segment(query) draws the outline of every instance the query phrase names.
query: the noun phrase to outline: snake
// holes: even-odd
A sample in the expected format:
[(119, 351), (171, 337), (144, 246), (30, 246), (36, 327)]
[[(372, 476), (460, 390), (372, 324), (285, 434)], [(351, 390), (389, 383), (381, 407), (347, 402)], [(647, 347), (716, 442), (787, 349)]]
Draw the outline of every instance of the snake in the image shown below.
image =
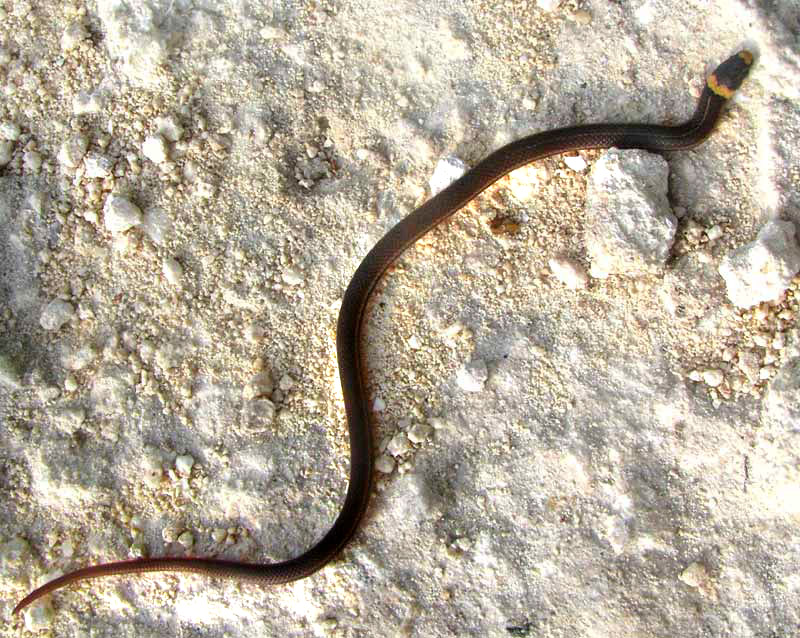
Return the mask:
[(356, 533), (367, 509), (372, 490), (373, 470), (373, 447), (364, 360), (361, 345), (369, 299), (381, 279), (403, 252), (429, 231), (449, 218), (486, 189), (508, 173), (529, 163), (569, 151), (606, 148), (637, 149), (661, 153), (689, 149), (703, 142), (714, 130), (728, 102), (747, 76), (754, 59), (750, 51), (743, 49), (725, 60), (708, 76), (694, 112), (687, 122), (674, 126), (630, 123), (602, 123), (578, 125), (536, 133), (510, 143), (493, 152), (444, 189), (421, 205), (390, 229), (374, 246), (358, 266), (343, 296), (337, 322), (336, 343), (338, 367), (349, 435), (350, 457), (349, 480), (344, 502), (332, 526), (320, 540), (304, 553), (285, 561), (272, 563), (252, 563), (200, 557), (150, 557), (93, 565), (64, 574), (33, 590), (15, 606), (14, 614), (46, 595), (68, 585), (101, 577), (159, 572), (186, 572), (268, 586), (284, 584), (304, 578), (320, 570), (340, 553)]

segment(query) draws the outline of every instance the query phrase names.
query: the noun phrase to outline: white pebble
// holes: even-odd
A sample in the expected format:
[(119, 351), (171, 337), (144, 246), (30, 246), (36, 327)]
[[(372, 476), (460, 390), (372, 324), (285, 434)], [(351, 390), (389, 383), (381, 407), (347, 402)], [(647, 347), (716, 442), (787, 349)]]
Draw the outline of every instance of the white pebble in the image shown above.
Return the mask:
[(226, 540), (227, 534), (227, 530), (220, 528), (214, 528), (211, 533), (212, 540), (216, 543), (221, 543)]
[(380, 397), (376, 397), (373, 403), (373, 410), (376, 412), (383, 412), (386, 408), (386, 404), (384, 400)]
[(712, 226), (706, 230), (706, 235), (709, 241), (714, 241), (718, 239), (723, 236), (723, 231), (721, 226), (717, 224)]
[(279, 387), (283, 392), (290, 390), (295, 384), (294, 379), (288, 374), (284, 374), (279, 381)]
[(379, 472), (385, 474), (389, 474), (394, 470), (395, 466), (395, 462), (393, 458), (385, 454), (381, 454), (375, 461), (375, 469)]
[(754, 241), (739, 248), (724, 257), (719, 267), (719, 271), (726, 284), (728, 297), (733, 304), (741, 308), (748, 308), (764, 301), (774, 301), (780, 298), (790, 284), (792, 279), (800, 270), (800, 248), (795, 238), (795, 226), (791, 221), (771, 220), (764, 225)]
[(21, 129), (19, 125), (13, 122), (7, 121), (0, 122), (0, 138), (12, 141), (18, 141), (21, 135)]
[(721, 370), (715, 369), (707, 369), (702, 372), (702, 379), (708, 386), (712, 387), (716, 387), (720, 385), (724, 380), (724, 376)]
[(0, 141), (0, 167), (6, 166), (11, 160), (13, 156), (13, 142), (9, 141)]
[(584, 158), (578, 155), (579, 156), (567, 156), (563, 158), (565, 165), (572, 170), (577, 172), (581, 172), (587, 168), (587, 163)]
[(456, 376), (456, 384), (463, 390), (469, 392), (478, 392), (482, 390), (488, 377), (488, 369), (484, 360), (476, 359), (459, 369)]
[(86, 91), (80, 91), (73, 97), (72, 104), (73, 113), (76, 115), (91, 114), (96, 114), (101, 110), (103, 101), (101, 96), (98, 92), (90, 93)]
[(77, 379), (74, 374), (68, 373), (65, 378), (64, 383), (64, 389), (68, 392), (74, 392), (78, 387), (78, 383)]
[(184, 130), (173, 115), (161, 118), (156, 118), (155, 122), (157, 133), (164, 137), (167, 140), (171, 142), (177, 142), (182, 137)]
[(687, 585), (694, 588), (699, 588), (709, 581), (709, 577), (708, 572), (702, 564), (696, 562), (691, 564), (681, 572), (679, 579)]
[(148, 136), (142, 144), (142, 154), (156, 164), (160, 164), (164, 162), (168, 159), (168, 147), (166, 142), (162, 136), (158, 134), (154, 135)]
[(399, 432), (394, 435), (387, 445), (386, 451), (390, 454), (395, 457), (405, 454), (411, 450), (411, 445), (407, 435), (403, 432)]
[(194, 545), (194, 538), (193, 534), (189, 531), (185, 531), (179, 535), (176, 541), (181, 544), (183, 547), (188, 549)]
[(419, 339), (416, 335), (412, 335), (407, 342), (409, 348), (416, 350), (421, 349), (422, 345)]
[(180, 285), (184, 273), (183, 268), (179, 262), (172, 257), (165, 257), (162, 263), (162, 271), (166, 279), (171, 285), (176, 286)]
[(585, 288), (588, 284), (589, 278), (583, 266), (577, 261), (565, 256), (561, 256), (549, 259), (549, 266), (552, 273), (559, 281), (569, 288), (574, 289), (580, 289)]
[(448, 156), (438, 161), (429, 182), (431, 193), (434, 195), (441, 191), (462, 176), (468, 170), (468, 166), (460, 159), (452, 156)]
[(93, 152), (87, 154), (83, 160), (85, 172), (85, 176), (91, 178), (98, 178), (102, 179), (111, 176), (113, 167), (113, 162), (109, 157)]
[(70, 168), (77, 168), (80, 164), (85, 154), (88, 147), (88, 139), (83, 135), (78, 135), (63, 143), (59, 151), (57, 158), (61, 165)]
[(51, 301), (44, 309), (40, 317), (40, 326), (46, 330), (57, 331), (73, 317), (75, 313), (74, 307), (69, 303), (58, 298)]
[(423, 423), (417, 423), (408, 431), (408, 437), (411, 442), (415, 444), (420, 444), (429, 438), (433, 431), (433, 429), (430, 425)]
[(142, 223), (142, 213), (138, 206), (126, 198), (118, 195), (111, 194), (106, 199), (103, 210), (104, 216), (104, 223), (107, 230), (113, 234), (118, 234), (124, 232), (133, 227)]
[(193, 466), (195, 461), (193, 457), (189, 455), (182, 455), (175, 458), (175, 467), (178, 473), (182, 476), (190, 476), (191, 472)]

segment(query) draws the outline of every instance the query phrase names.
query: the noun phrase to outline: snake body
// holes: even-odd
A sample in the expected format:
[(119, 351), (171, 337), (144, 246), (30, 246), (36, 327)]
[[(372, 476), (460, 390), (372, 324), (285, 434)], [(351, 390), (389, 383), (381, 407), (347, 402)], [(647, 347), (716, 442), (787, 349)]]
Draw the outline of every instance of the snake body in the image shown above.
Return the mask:
[(412, 212), (383, 236), (362, 261), (347, 287), (339, 314), (336, 335), (338, 363), (349, 432), (350, 454), (349, 484), (342, 509), (330, 530), (309, 550), (291, 560), (270, 564), (263, 564), (192, 557), (146, 558), (88, 566), (55, 578), (28, 594), (14, 609), (14, 614), (39, 598), (69, 584), (105, 576), (159, 572), (191, 572), (211, 577), (235, 579), (266, 586), (286, 583), (306, 577), (322, 568), (340, 552), (354, 535), (366, 510), (371, 490), (373, 463), (373, 449), (361, 349), (361, 339), (367, 304), (371, 294), (386, 271), (409, 246), (434, 227), (450, 217), (497, 180), (519, 167), (555, 154), (581, 149), (616, 148), (638, 148), (656, 152), (683, 150), (699, 144), (713, 131), (727, 101), (744, 80), (753, 61), (752, 53), (743, 50), (727, 59), (709, 75), (694, 113), (689, 120), (678, 126), (639, 124), (593, 124), (567, 127), (534, 134), (509, 144), (495, 151), (456, 181)]

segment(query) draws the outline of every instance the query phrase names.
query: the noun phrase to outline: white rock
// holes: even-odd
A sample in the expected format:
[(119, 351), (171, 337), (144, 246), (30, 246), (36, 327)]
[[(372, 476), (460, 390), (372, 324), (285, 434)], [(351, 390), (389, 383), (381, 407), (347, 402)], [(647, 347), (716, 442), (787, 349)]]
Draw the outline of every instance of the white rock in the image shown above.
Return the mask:
[(91, 178), (104, 178), (108, 177), (112, 174), (113, 164), (113, 160), (106, 156), (98, 153), (91, 152), (86, 155), (83, 160), (85, 172), (85, 176)]
[(748, 308), (765, 301), (776, 301), (786, 291), (792, 279), (800, 270), (800, 248), (795, 238), (795, 225), (790, 221), (771, 220), (763, 226), (755, 240), (735, 250), (724, 258), (719, 267), (719, 271), (726, 284), (728, 297), (733, 304), (741, 308)]
[(161, 207), (151, 207), (145, 213), (142, 228), (146, 235), (157, 245), (163, 245), (171, 232), (172, 224), (168, 214)]
[(180, 544), (185, 548), (191, 548), (194, 544), (194, 538), (193, 534), (189, 531), (184, 531), (178, 536), (177, 541)]
[[(48, 629), (52, 629), (55, 616), (55, 612), (52, 606), (52, 602), (48, 597), (46, 599), (36, 604), (26, 608), (24, 612), (24, 623), (27, 630), (33, 632), (39, 632)], [(60, 575), (59, 573), (52, 576)]]
[(104, 216), (104, 224), (106, 229), (113, 234), (118, 234), (124, 232), (133, 227), (142, 223), (142, 213), (138, 206), (126, 198), (118, 195), (111, 194), (106, 199), (103, 210)]
[(177, 472), (182, 476), (190, 476), (191, 472), (193, 466), (195, 461), (193, 457), (189, 455), (182, 455), (175, 458), (175, 467)]
[(416, 335), (412, 335), (407, 341), (409, 348), (416, 350), (420, 349), (422, 346), (420, 339)]
[(702, 564), (696, 562), (691, 564), (681, 572), (679, 579), (690, 587), (699, 588), (709, 581), (709, 577), (708, 572)]
[(462, 176), (469, 168), (463, 161), (456, 157), (448, 156), (438, 161), (429, 182), (431, 193), (435, 195)]
[(57, 331), (73, 317), (75, 313), (74, 307), (69, 303), (63, 300), (56, 298), (49, 303), (44, 309), (40, 317), (40, 326), (46, 330)]
[(587, 168), (587, 163), (584, 158), (578, 155), (579, 156), (565, 156), (563, 160), (566, 166), (572, 170), (577, 172), (581, 172)]
[(177, 142), (182, 137), (184, 130), (175, 117), (171, 115), (170, 116), (158, 118), (155, 119), (156, 130), (162, 137), (171, 142)]
[(13, 142), (9, 141), (0, 141), (0, 167), (6, 166), (11, 160), (13, 156)]
[(154, 135), (148, 136), (142, 144), (142, 152), (148, 159), (157, 164), (161, 164), (167, 160), (169, 150), (166, 142), (162, 136), (158, 134)]
[(63, 143), (59, 151), (57, 158), (60, 164), (68, 168), (77, 168), (80, 164), (85, 154), (88, 147), (88, 139), (83, 135), (78, 135)]
[(284, 374), (280, 379), (278, 385), (281, 390), (285, 392), (289, 390), (294, 387), (295, 383), (294, 379), (288, 374)]
[(97, 15), (101, 23), (105, 46), (111, 59), (121, 61), (120, 71), (134, 84), (140, 86), (155, 86), (159, 83), (160, 69), (168, 54), (168, 34), (163, 31), (168, 23), (163, 21), (162, 13), (148, 2), (122, 2), (118, 0), (97, 2)]
[(589, 176), (587, 194), (585, 244), (592, 263), (591, 274), (600, 277), (613, 273), (628, 274), (640, 274), (659, 271), (667, 260), (677, 227), (677, 220), (670, 209), (667, 197), (668, 165), (662, 157), (639, 150), (626, 150), (610, 149), (593, 166)]
[(702, 379), (708, 386), (713, 387), (718, 387), (724, 380), (724, 376), (721, 370), (715, 369), (707, 369), (702, 372)]
[(381, 454), (375, 461), (375, 469), (379, 472), (386, 474), (391, 473), (394, 469), (396, 464), (393, 458), (385, 454)]
[(21, 135), (21, 128), (17, 123), (9, 121), (0, 122), (0, 138), (11, 141), (18, 141)]
[(458, 370), (456, 377), (456, 384), (463, 390), (469, 392), (478, 392), (484, 389), (484, 385), (488, 378), (488, 368), (483, 360), (478, 359), (472, 361)]
[(404, 432), (399, 432), (392, 437), (387, 446), (386, 451), (391, 455), (395, 457), (405, 454), (412, 449), (411, 444), (407, 436)]
[(417, 423), (409, 430), (408, 435), (409, 440), (414, 444), (418, 444), (422, 443), (429, 438), (433, 431), (433, 428), (429, 425), (425, 423)]
[(184, 272), (180, 263), (172, 257), (165, 257), (162, 262), (162, 271), (167, 281), (174, 286), (180, 286)]
[(578, 261), (565, 256), (560, 256), (549, 259), (549, 266), (552, 273), (558, 280), (569, 288), (574, 289), (578, 289), (585, 288), (588, 284), (589, 278), (584, 268)]
[(73, 113), (76, 115), (91, 114), (95, 114), (99, 112), (104, 104), (101, 96), (98, 92), (90, 93), (86, 91), (80, 91), (73, 97), (72, 104)]

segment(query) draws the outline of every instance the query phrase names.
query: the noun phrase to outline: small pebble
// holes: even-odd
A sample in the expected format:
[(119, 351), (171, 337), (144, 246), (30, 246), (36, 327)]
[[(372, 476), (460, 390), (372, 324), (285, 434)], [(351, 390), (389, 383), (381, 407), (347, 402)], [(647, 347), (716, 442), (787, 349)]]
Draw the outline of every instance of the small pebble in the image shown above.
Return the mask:
[(386, 451), (394, 457), (400, 456), (409, 452), (412, 448), (407, 435), (403, 432), (399, 432), (394, 435), (387, 445)]
[(431, 194), (434, 195), (441, 191), (462, 176), (469, 168), (462, 160), (456, 157), (449, 156), (438, 161), (429, 182)]
[(178, 536), (177, 541), (179, 543), (185, 548), (191, 548), (194, 544), (194, 538), (193, 534), (189, 531), (185, 531)]
[(13, 122), (8, 121), (0, 122), (0, 138), (12, 141), (18, 141), (21, 135), (21, 129), (19, 125)]
[(44, 309), (40, 317), (40, 326), (46, 330), (53, 331), (57, 331), (73, 317), (75, 313), (74, 307), (68, 302), (57, 298), (51, 301)]
[(142, 220), (142, 213), (138, 206), (126, 198), (118, 195), (110, 194), (106, 199), (103, 210), (104, 216), (104, 224), (107, 230), (113, 234), (117, 234), (122, 233), (135, 226), (141, 224)]
[(195, 462), (193, 457), (189, 455), (182, 455), (175, 458), (175, 467), (178, 473), (182, 476), (190, 476), (192, 468)]
[(166, 280), (173, 286), (179, 286), (181, 283), (184, 271), (180, 263), (172, 257), (165, 257), (162, 263), (162, 271)]
[(578, 155), (579, 156), (568, 156), (563, 158), (565, 165), (573, 171), (580, 172), (586, 169), (588, 165), (584, 158)]
[(430, 425), (423, 423), (417, 423), (408, 431), (408, 437), (411, 442), (415, 444), (420, 444), (429, 438), (433, 431), (433, 429)]
[(469, 392), (478, 392), (483, 390), (484, 385), (488, 378), (488, 368), (483, 360), (477, 359), (462, 367), (456, 374), (456, 384), (463, 390)]
[(144, 156), (156, 164), (161, 164), (168, 160), (168, 147), (166, 142), (162, 136), (158, 134), (154, 135), (148, 136), (142, 144), (142, 152)]
[(721, 370), (715, 369), (707, 369), (702, 372), (702, 379), (707, 385), (711, 387), (716, 387), (720, 385), (724, 380), (724, 376)]
[(419, 339), (416, 335), (412, 335), (407, 342), (409, 348), (416, 350), (421, 349), (422, 345)]
[(279, 388), (285, 392), (291, 389), (295, 384), (294, 379), (288, 374), (283, 374), (279, 381)]
[(220, 528), (214, 528), (211, 533), (212, 540), (216, 543), (221, 543), (225, 541), (227, 536), (227, 530)]
[(9, 141), (2, 141), (0, 144), (0, 167), (5, 166), (10, 163), (13, 157), (13, 142)]
[(582, 265), (575, 260), (565, 256), (561, 256), (549, 259), (549, 267), (555, 278), (569, 288), (574, 289), (580, 289), (584, 288), (588, 285), (589, 279), (588, 275)]
[(394, 469), (396, 464), (394, 460), (391, 456), (385, 454), (381, 454), (375, 461), (375, 469), (379, 472), (386, 474), (390, 474)]

